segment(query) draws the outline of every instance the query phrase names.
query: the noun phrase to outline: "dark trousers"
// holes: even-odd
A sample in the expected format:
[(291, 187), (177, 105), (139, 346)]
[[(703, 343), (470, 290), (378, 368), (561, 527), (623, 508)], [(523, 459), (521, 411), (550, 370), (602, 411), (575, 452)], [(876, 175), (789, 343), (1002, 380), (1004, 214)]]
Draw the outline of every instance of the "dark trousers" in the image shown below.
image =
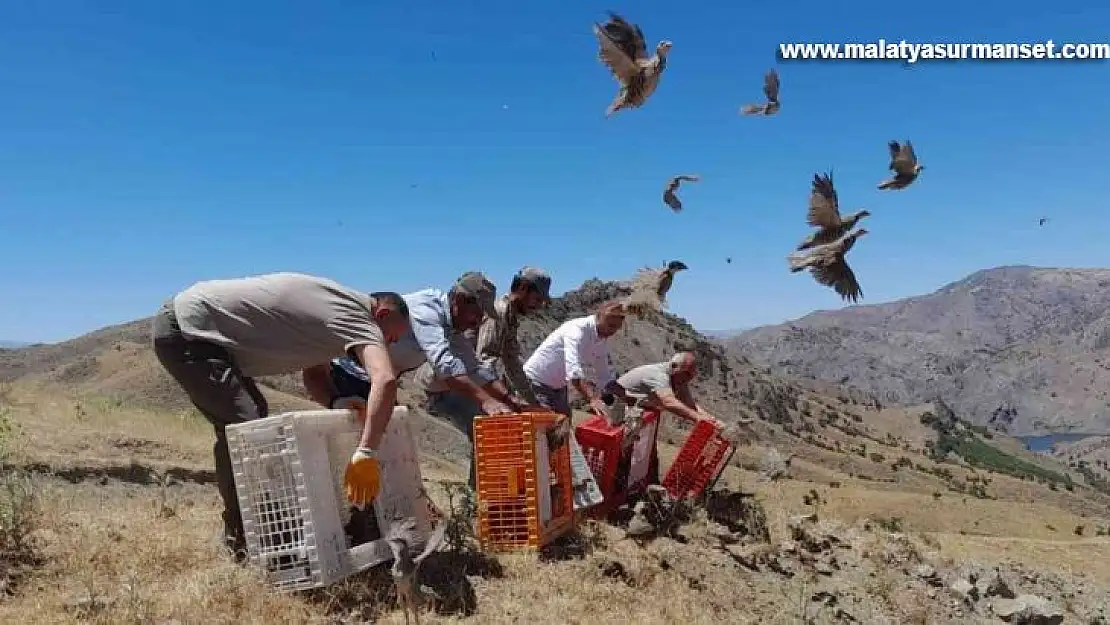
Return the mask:
[(224, 507), (223, 515), (225, 542), (241, 558), (245, 549), (245, 537), (225, 431), (225, 426), (266, 417), (268, 413), (268, 405), (254, 380), (243, 375), (225, 348), (214, 344), (187, 339), (181, 332), (171, 301), (165, 303), (154, 317), (152, 332), (154, 350), (161, 364), (186, 392), (194, 405), (214, 427), (216, 438), (213, 450), (217, 483)]

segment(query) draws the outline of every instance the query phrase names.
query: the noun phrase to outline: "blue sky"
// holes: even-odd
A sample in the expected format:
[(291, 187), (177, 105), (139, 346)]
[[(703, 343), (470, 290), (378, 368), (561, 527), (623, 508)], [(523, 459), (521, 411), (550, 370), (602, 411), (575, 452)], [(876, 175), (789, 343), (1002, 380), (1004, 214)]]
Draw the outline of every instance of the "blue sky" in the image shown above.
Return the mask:
[[(849, 256), (870, 303), (926, 292), (983, 267), (1007, 264), (1110, 266), (1110, 217), (1104, 193), (1110, 130), (1110, 62), (1010, 62), (776, 62), (777, 43), (795, 41), (1107, 41), (1110, 5), (1104, 3), (958, 2), (747, 3), (443, 1), (192, 2), (29, 0), (0, 7), (0, 339), (52, 341), (150, 314), (170, 295), (197, 280), (283, 270), (314, 272), (369, 291), (445, 287), (464, 269), (484, 269), (503, 290), (516, 267), (531, 263), (551, 270), (559, 293), (593, 276), (624, 278), (640, 266), (680, 258), (690, 266), (671, 292), (671, 309), (706, 330), (772, 323), (841, 304), (833, 292), (786, 270), (785, 255), (807, 232), (804, 214), (812, 174), (832, 166), (844, 211), (868, 206), (870, 233)], [(617, 85), (597, 59), (591, 27), (611, 7), (642, 26), (650, 45), (665, 37), (675, 44), (659, 91), (644, 108), (603, 118)], [(910, 137), (928, 168), (915, 188), (883, 195), (874, 187), (887, 173), (886, 141)], [(776, 64), (782, 77), (782, 113), (771, 120), (738, 117), (738, 106), (759, 99), (762, 73)], [(686, 211), (674, 215), (659, 200), (663, 183), (675, 173), (699, 173), (703, 182), (682, 187)]]

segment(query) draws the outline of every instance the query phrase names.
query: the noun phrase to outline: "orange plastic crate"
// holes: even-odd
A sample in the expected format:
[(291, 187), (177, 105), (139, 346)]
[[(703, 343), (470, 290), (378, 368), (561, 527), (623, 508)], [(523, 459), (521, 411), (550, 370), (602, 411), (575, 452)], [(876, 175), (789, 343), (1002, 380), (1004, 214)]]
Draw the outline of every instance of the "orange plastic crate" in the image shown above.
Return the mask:
[(548, 449), (546, 433), (560, 416), (549, 411), (506, 415), (479, 416), (474, 419), (474, 434), (478, 512), (478, 537), (484, 549), (498, 551), (541, 548), (574, 527), (573, 492), (570, 452), (570, 444), (564, 444), (551, 454)]
[(663, 485), (674, 498), (682, 498), (687, 496), (698, 497), (722, 472), (730, 457), (733, 445), (731, 441), (723, 437), (720, 428), (709, 420), (702, 420), (696, 424), (687, 438), (663, 480)]
[[(622, 451), (625, 433), (623, 425), (610, 425), (604, 417), (594, 416), (577, 426), (575, 436), (605, 499), (603, 503), (590, 508), (589, 515), (595, 517), (603, 517), (624, 502), (630, 494), (641, 491), (646, 486), (647, 476), (647, 468), (643, 472), (645, 477), (634, 483), (627, 483), (628, 474), (632, 472), (631, 464), (637, 459), (632, 458), (633, 448)], [(652, 428), (651, 450), (653, 450), (658, 429), (656, 422), (659, 415), (656, 411), (644, 411), (643, 417), (646, 428)], [(649, 453), (639, 461), (650, 463), (652, 454)], [(621, 479), (622, 460), (625, 467), (624, 480)]]

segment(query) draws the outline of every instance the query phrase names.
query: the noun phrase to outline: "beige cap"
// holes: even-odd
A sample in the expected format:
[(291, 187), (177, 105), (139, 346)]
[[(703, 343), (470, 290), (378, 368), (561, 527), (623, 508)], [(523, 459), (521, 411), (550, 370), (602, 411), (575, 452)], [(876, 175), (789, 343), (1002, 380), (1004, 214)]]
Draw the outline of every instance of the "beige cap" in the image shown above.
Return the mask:
[(475, 271), (468, 271), (460, 276), (453, 287), (457, 292), (475, 298), (483, 311), (487, 316), (495, 316), (494, 303), (496, 299), (496, 287), (483, 273)]

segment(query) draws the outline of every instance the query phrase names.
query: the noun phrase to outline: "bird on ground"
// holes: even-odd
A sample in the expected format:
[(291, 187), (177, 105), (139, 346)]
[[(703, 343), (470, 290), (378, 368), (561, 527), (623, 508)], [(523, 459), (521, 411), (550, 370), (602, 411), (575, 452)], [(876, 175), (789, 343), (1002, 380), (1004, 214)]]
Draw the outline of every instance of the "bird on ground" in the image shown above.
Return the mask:
[(769, 116), (778, 112), (781, 106), (779, 99), (780, 80), (776, 70), (773, 69), (765, 74), (763, 90), (767, 101), (762, 104), (753, 104), (745, 106), (741, 109), (741, 113), (745, 115), (762, 115)]
[(644, 268), (638, 271), (632, 282), (632, 292), (624, 301), (624, 310), (637, 314), (642, 314), (647, 310), (661, 311), (665, 305), (667, 294), (673, 284), (674, 274), (689, 268), (681, 261), (676, 260), (668, 263), (665, 267), (660, 269)]
[(925, 167), (919, 163), (911, 142), (907, 140), (902, 146), (896, 141), (890, 141), (888, 145), (891, 158), (889, 168), (895, 174), (892, 178), (882, 181), (877, 188), (881, 190), (895, 190), (904, 189), (916, 180), (919, 174)]
[(823, 175), (815, 174), (813, 179), (807, 215), (807, 224), (819, 228), (795, 248), (800, 251), (824, 244), (832, 243), (851, 230), (862, 218), (870, 216), (870, 212), (865, 209), (844, 218), (840, 216), (838, 196), (832, 178), (832, 172)]
[[(415, 586), (419, 567), (426, 558), (440, 547), (444, 540), (447, 523), (441, 523), (433, 530), (427, 539), (423, 540), (417, 528), (416, 518), (411, 517), (394, 517), (386, 539), (393, 555), (391, 571), (398, 597), (405, 614), (405, 623), (409, 624), (410, 612), (414, 615), (416, 625), (420, 625), (419, 604), (423, 597), (418, 595), (420, 589)], [(418, 555), (413, 555), (417, 549), (422, 549)]]
[(701, 178), (696, 175), (679, 175), (670, 178), (664, 190), (663, 196), (663, 200), (675, 213), (680, 212), (683, 208), (682, 203), (675, 193), (682, 182), (698, 182)]
[(846, 255), (858, 238), (868, 233), (866, 229), (861, 228), (840, 238), (834, 242), (814, 247), (806, 252), (796, 251), (787, 256), (791, 272), (794, 273), (809, 269), (817, 283), (833, 288), (844, 300), (855, 302), (864, 295), (853, 271), (846, 261)]
[(599, 43), (599, 58), (609, 69), (620, 85), (620, 91), (605, 111), (607, 118), (620, 109), (641, 107), (655, 91), (666, 65), (667, 56), (673, 44), (665, 39), (657, 44), (655, 56), (648, 57), (645, 39), (640, 26), (629, 23), (622, 16), (610, 11), (610, 20), (603, 25), (594, 24), (594, 31)]

